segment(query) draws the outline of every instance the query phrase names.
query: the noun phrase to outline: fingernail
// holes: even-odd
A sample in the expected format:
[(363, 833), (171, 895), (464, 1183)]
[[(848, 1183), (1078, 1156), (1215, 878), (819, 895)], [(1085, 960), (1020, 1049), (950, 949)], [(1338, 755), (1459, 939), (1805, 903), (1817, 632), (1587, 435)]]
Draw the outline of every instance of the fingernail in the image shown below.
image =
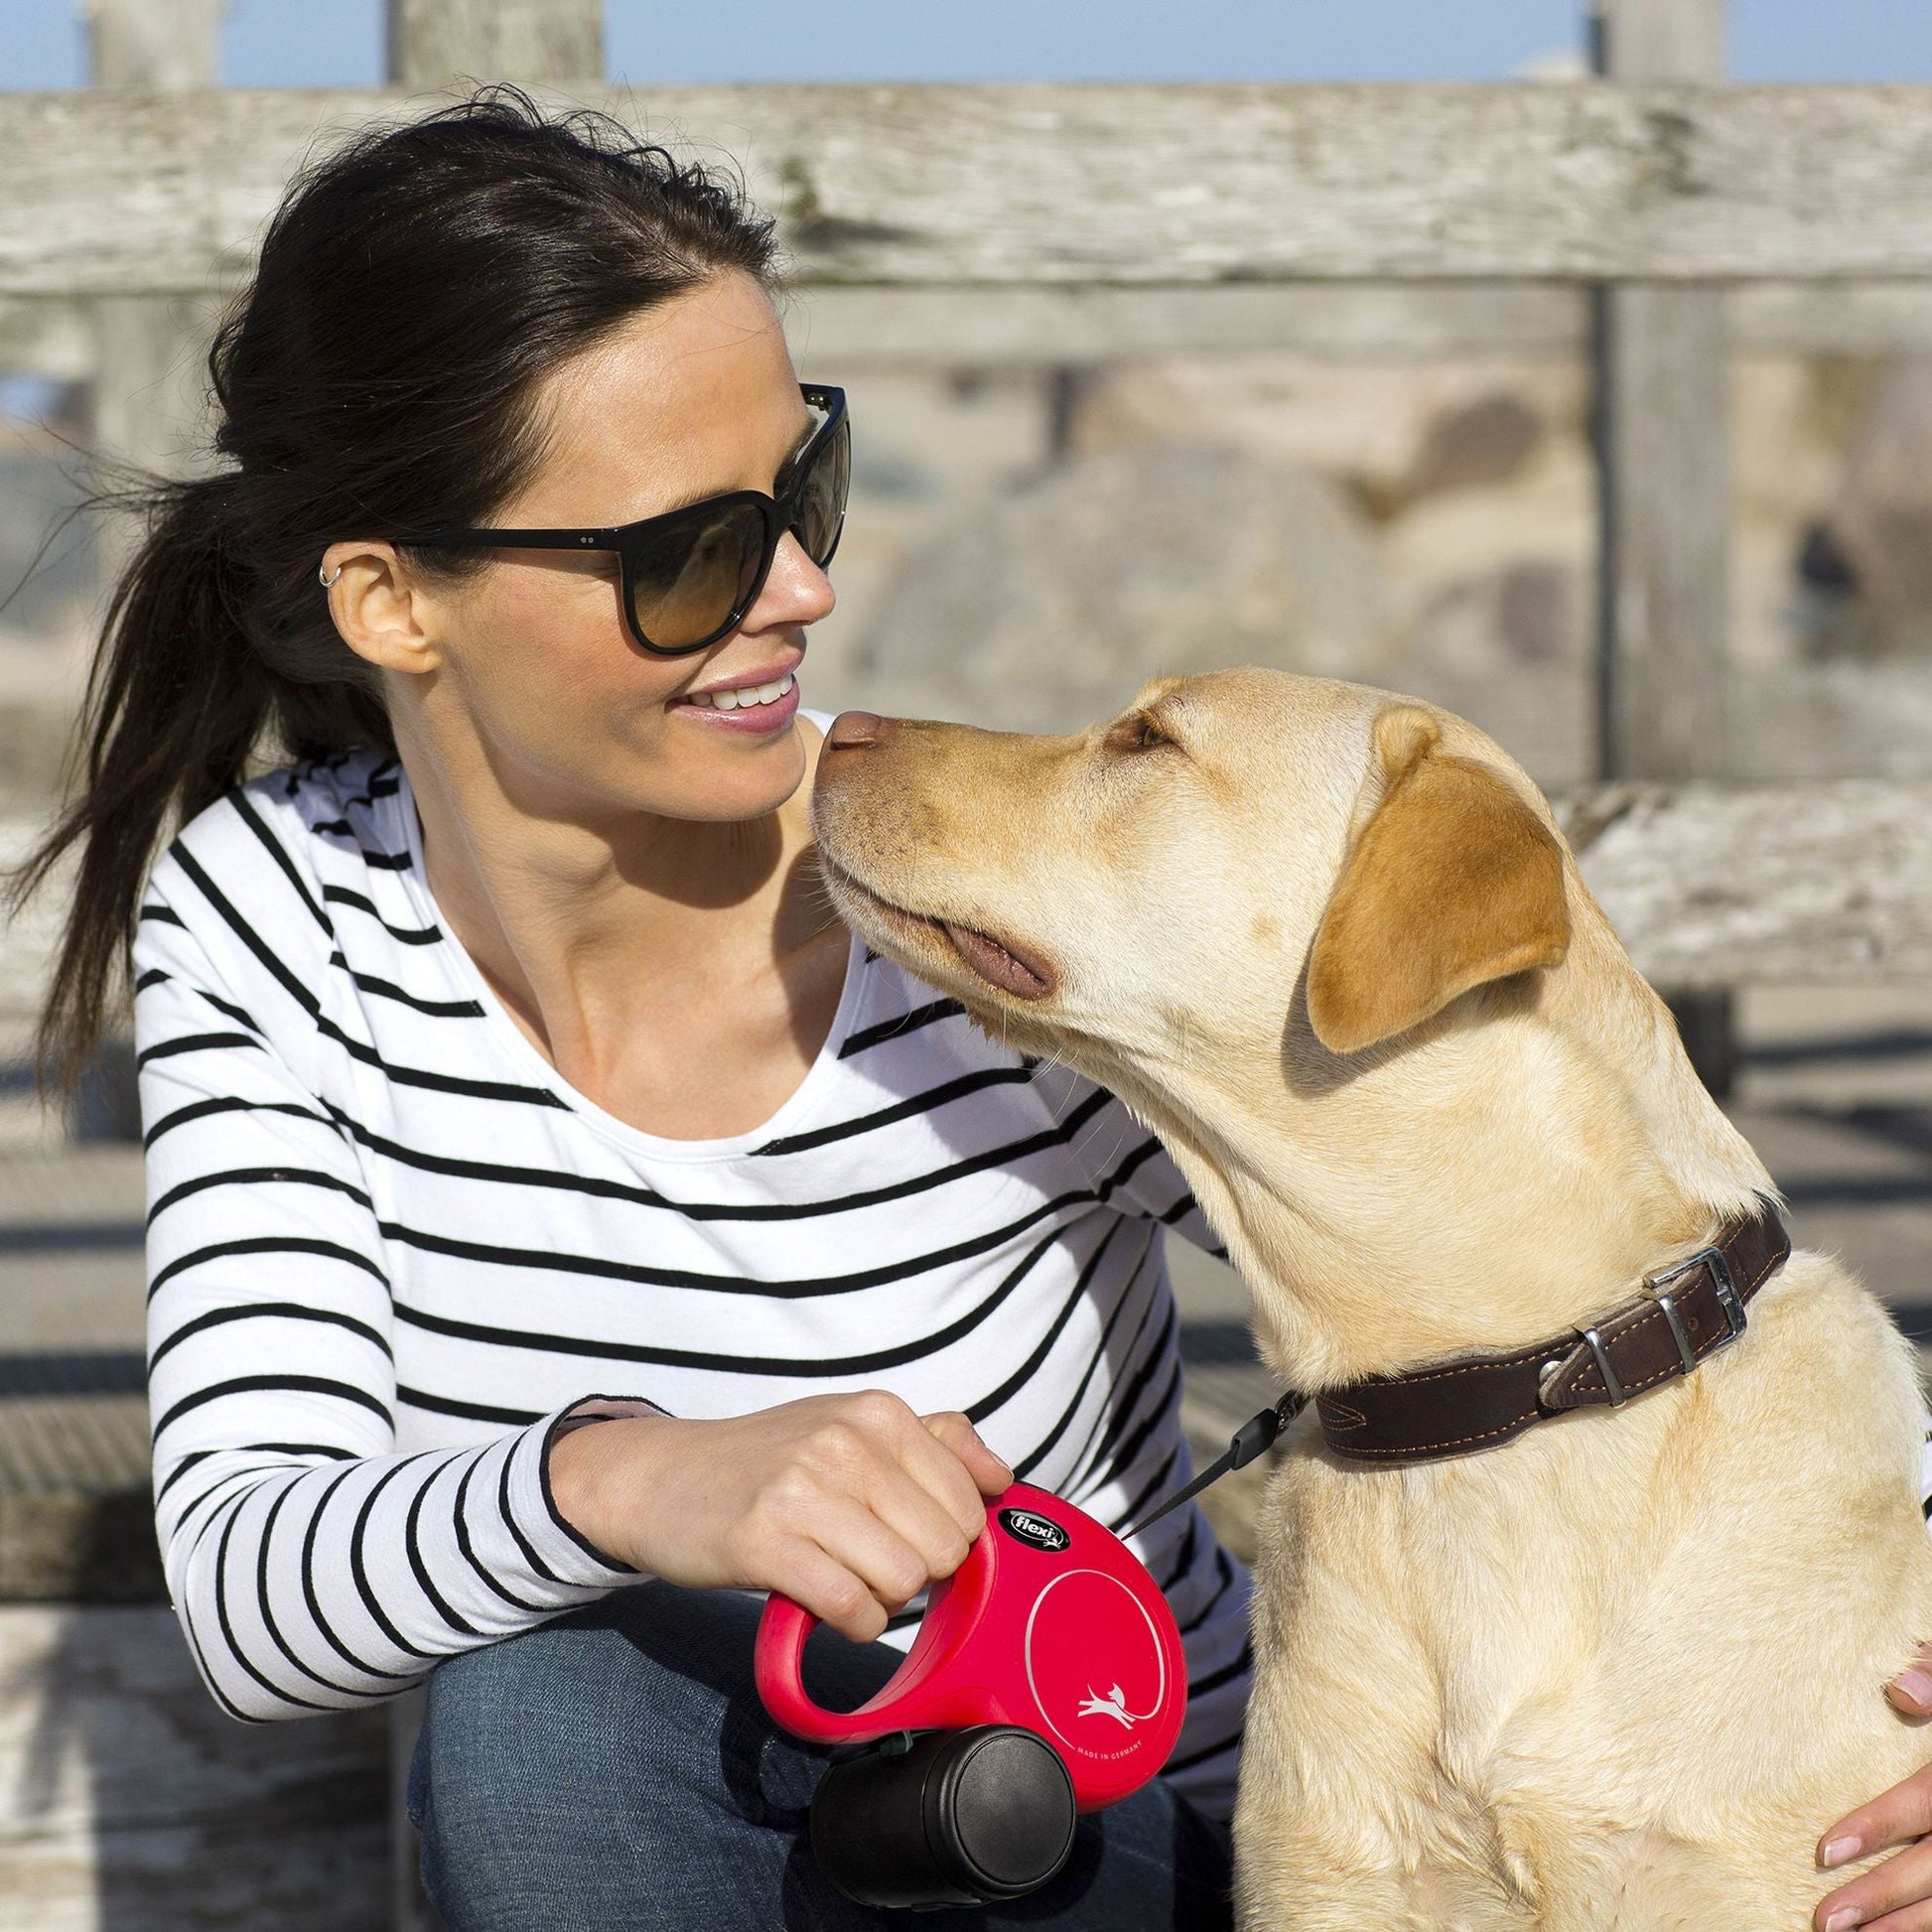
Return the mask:
[(1917, 1668), (1911, 1668), (1902, 1673), (1895, 1681), (1899, 1690), (1917, 1704), (1924, 1706), (1932, 1706), (1932, 1676)]
[(1825, 1922), (1824, 1932), (1847, 1932), (1863, 1923), (1863, 1916), (1858, 1907), (1846, 1906), (1833, 1911)]
[(1854, 1836), (1846, 1836), (1830, 1840), (1823, 1846), (1820, 1856), (1820, 1863), (1829, 1869), (1857, 1856), (1861, 1849), (1860, 1840)]

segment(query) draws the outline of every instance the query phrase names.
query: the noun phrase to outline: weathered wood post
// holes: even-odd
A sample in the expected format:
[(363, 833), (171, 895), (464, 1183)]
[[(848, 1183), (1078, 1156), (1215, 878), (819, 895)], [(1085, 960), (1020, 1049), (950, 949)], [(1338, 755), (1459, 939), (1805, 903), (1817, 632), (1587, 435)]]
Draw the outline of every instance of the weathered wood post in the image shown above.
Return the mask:
[[(1600, 776), (1675, 780), (1722, 775), (1725, 672), (1727, 642), (1730, 529), (1726, 348), (1724, 293), (1713, 287), (1628, 283), (1598, 290), (1596, 359), (1602, 532), (1599, 749)], [(1599, 0), (1595, 18), (1598, 71), (1615, 80), (1720, 79), (1723, 72), (1724, 0)]]
[(444, 86), (460, 80), (536, 82), (599, 79), (604, 74), (603, 0), (389, 0), (386, 15), (386, 66), (390, 81), (415, 88)]
[[(1670, 780), (1742, 775), (1729, 769), (1725, 698), (1728, 654), (1731, 525), (1725, 295), (1716, 287), (1630, 283), (1597, 289), (1594, 298), (1600, 551), (1597, 708), (1599, 776)], [(1595, 0), (1593, 66), (1602, 76), (1621, 81), (1720, 80), (1724, 73), (1725, 0)], [(1715, 1095), (1727, 1094), (1734, 1072), (1732, 994), (1724, 987), (1665, 992), (1694, 1064)]]
[[(187, 297), (108, 295), (96, 298), (97, 369), (94, 391), (94, 444), (107, 458), (165, 472), (178, 469), (196, 448), (209, 324), (203, 305)], [(180, 89), (210, 87), (216, 82), (219, 20), (227, 0), (88, 0), (91, 80), (98, 86)], [(108, 535), (107, 548), (124, 553), (133, 532), (121, 530)]]

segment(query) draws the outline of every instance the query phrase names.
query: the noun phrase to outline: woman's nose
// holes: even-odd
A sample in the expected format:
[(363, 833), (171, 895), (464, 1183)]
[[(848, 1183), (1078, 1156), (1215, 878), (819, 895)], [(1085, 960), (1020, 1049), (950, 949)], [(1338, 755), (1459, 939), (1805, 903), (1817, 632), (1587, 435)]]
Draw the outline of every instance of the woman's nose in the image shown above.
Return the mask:
[(763, 586), (742, 628), (755, 629), (783, 624), (811, 624), (829, 615), (837, 601), (827, 573), (810, 558), (794, 534), (788, 530), (782, 537)]

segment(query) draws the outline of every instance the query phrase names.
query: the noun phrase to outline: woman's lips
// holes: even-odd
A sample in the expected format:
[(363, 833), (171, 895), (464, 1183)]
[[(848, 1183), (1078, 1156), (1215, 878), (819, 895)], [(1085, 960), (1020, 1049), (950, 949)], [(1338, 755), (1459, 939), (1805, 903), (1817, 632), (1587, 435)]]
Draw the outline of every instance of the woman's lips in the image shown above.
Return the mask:
[(771, 702), (724, 710), (712, 706), (680, 702), (670, 707), (675, 714), (695, 721), (705, 728), (760, 735), (772, 733), (791, 721), (799, 705), (799, 690), (795, 678), (789, 689)]

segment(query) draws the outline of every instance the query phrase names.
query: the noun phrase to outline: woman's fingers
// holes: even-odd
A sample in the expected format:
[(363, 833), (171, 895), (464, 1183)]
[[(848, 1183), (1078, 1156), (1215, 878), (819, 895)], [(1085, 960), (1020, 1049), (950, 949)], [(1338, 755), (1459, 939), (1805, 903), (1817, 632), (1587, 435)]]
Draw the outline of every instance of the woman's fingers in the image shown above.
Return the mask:
[(1932, 1645), (1923, 1645), (1914, 1662), (1887, 1686), (1887, 1696), (1896, 1708), (1906, 1715), (1916, 1717), (1932, 1716)]
[(807, 1520), (797, 1524), (797, 1530), (858, 1579), (885, 1612), (898, 1609), (927, 1585), (935, 1574), (924, 1552), (898, 1532), (874, 1504), (849, 1497), (828, 1496)]
[(1932, 1932), (1932, 1844), (1921, 1844), (1898, 1854), (1822, 1899), (1812, 1919), (1817, 1932), (1847, 1932), (1854, 1927), (1871, 1928), (1871, 1932)]
[(1866, 1932), (1932, 1932), (1932, 1903), (1919, 1903), (1888, 1914), (1879, 1919), (1866, 1922)]
[[(926, 1569), (918, 1587), (935, 1579), (951, 1575), (964, 1562), (974, 1537), (984, 1525), (984, 1513), (975, 1495), (964, 1523), (955, 1497), (942, 1500), (918, 1471), (896, 1466), (883, 1471), (862, 1499), (876, 1516), (917, 1554)], [(954, 1464), (954, 1476), (970, 1492), (972, 1486)]]
[(887, 1627), (887, 1612), (861, 1578), (808, 1537), (791, 1538), (773, 1557), (769, 1587), (793, 1600), (814, 1617), (856, 1643), (876, 1640)]
[(1926, 1766), (1844, 1818), (1826, 1832), (1817, 1853), (1820, 1864), (1831, 1868), (1863, 1855), (1910, 1842), (1932, 1831), (1932, 1765)]
[[(1011, 1486), (1016, 1478), (1013, 1469), (986, 1445), (966, 1416), (959, 1412), (940, 1412), (919, 1418), (936, 1442), (948, 1449), (963, 1464), (985, 1496), (995, 1496)], [(981, 1516), (976, 1497), (974, 1515)]]

